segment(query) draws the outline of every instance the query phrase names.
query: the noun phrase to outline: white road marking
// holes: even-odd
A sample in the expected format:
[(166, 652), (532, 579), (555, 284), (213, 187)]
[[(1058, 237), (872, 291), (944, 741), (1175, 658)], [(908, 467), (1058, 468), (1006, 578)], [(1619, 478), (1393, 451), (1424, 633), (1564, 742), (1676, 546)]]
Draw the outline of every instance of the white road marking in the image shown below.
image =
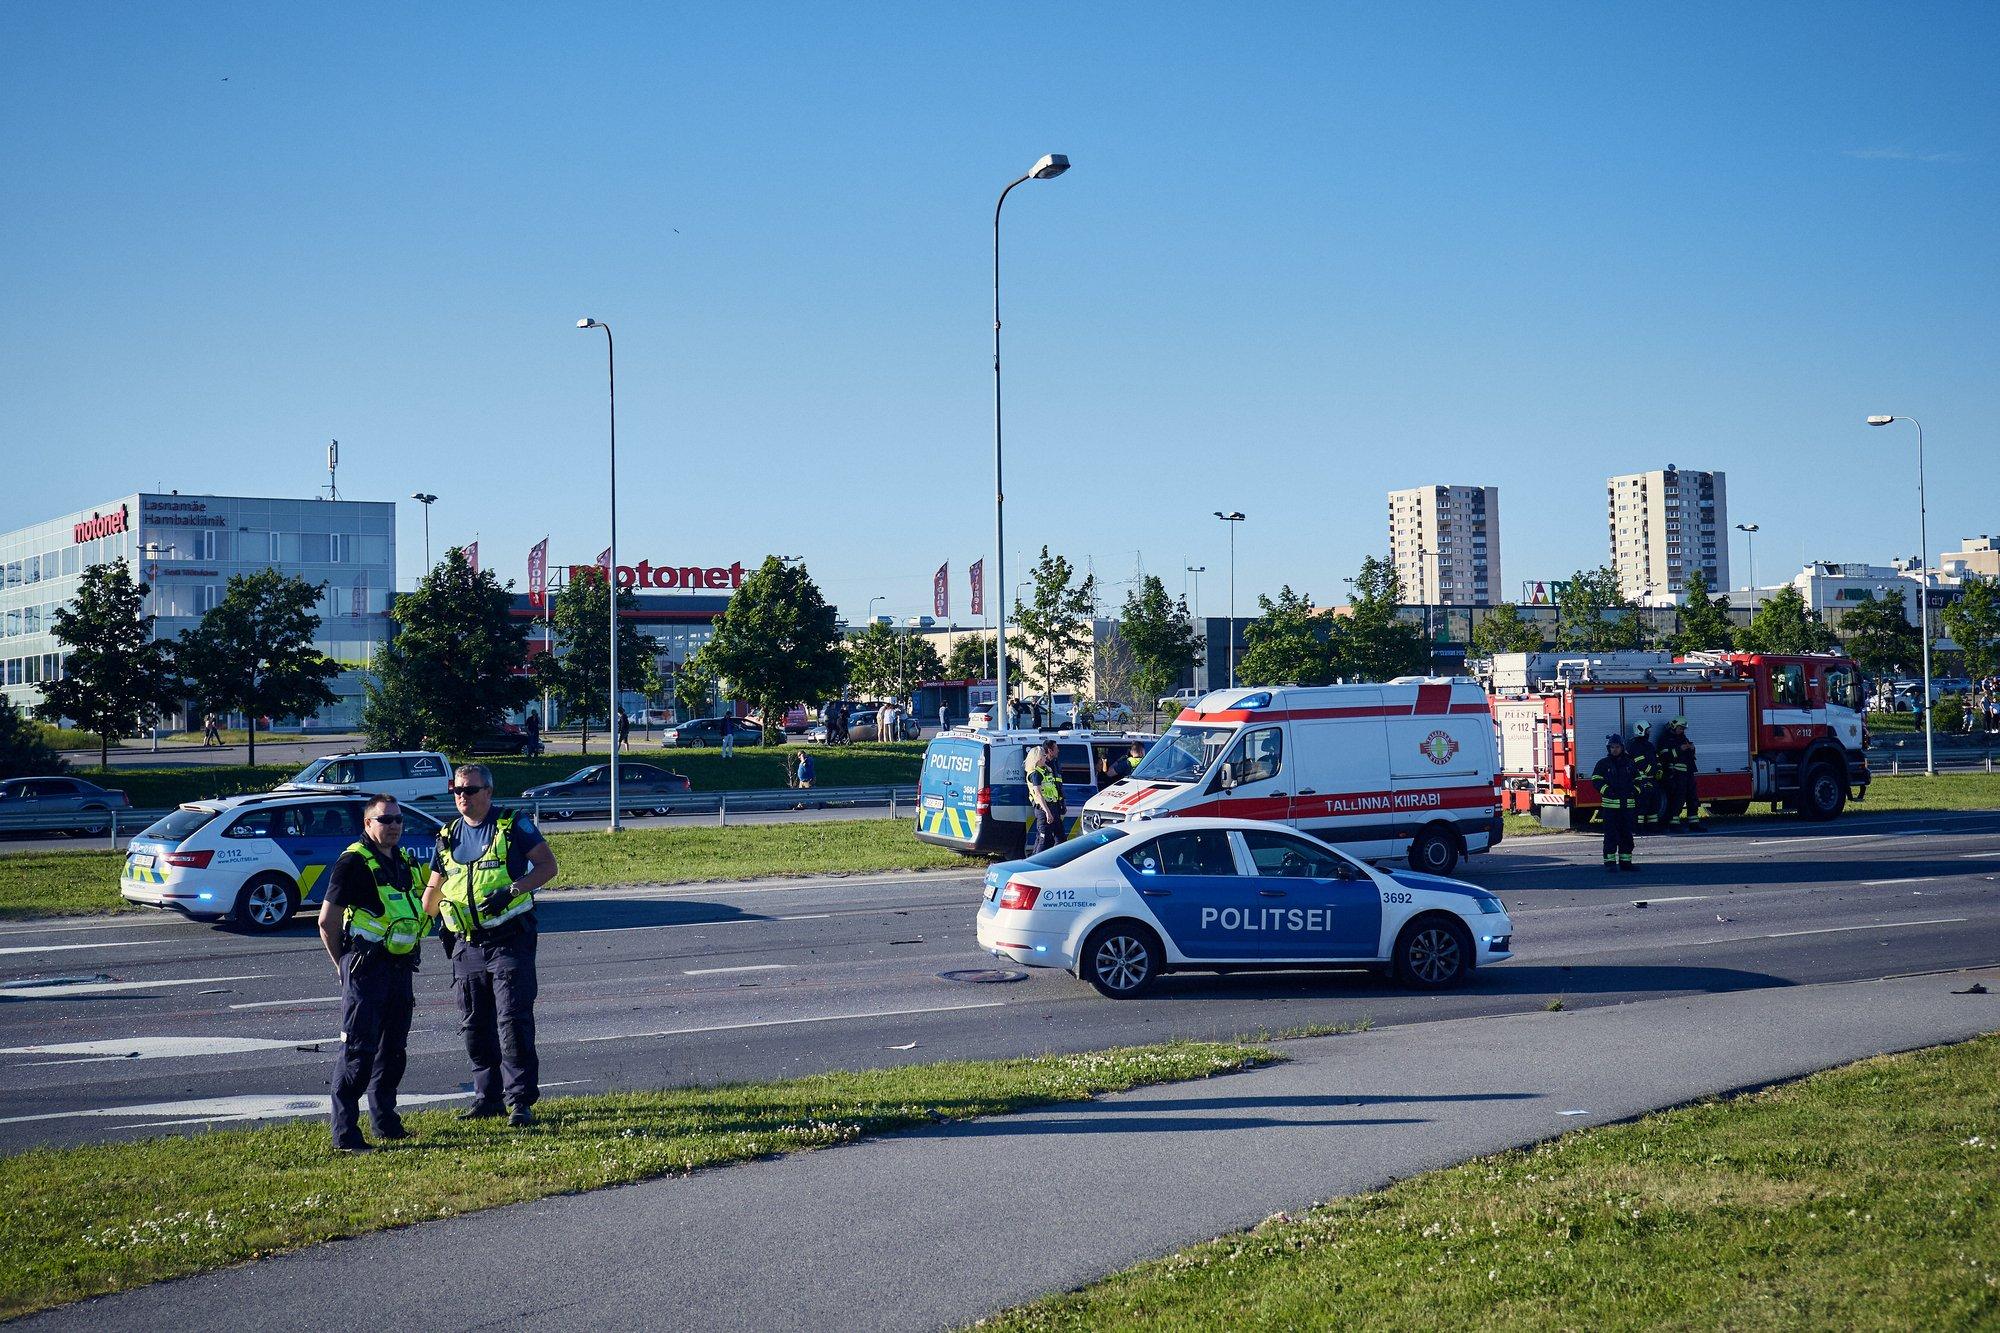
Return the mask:
[(0, 1055), (65, 1055), (104, 1058), (177, 1058), (215, 1054), (231, 1054), (305, 1046), (339, 1044), (341, 1038), (336, 1037), (271, 1039), (231, 1037), (157, 1036), (35, 1045), (0, 1049)]
[(343, 997), (339, 996), (330, 997), (313, 997), (232, 1004), (228, 1006), (231, 1010), (239, 1010), (296, 1005), (339, 1003)]
[[(133, 919), (120, 919), (101, 921), (88, 921), (72, 924), (51, 924), (0, 928), (0, 938), (16, 935), (55, 933), (69, 933), (115, 929), (144, 928), (174, 928), (175, 922), (155, 914)], [(162, 936), (163, 942), (172, 936)]]
[(227, 976), (150, 981), (98, 982), (87, 983), (0, 987), (0, 999), (35, 999), (207, 984), (269, 979), (269, 976)]
[(954, 1005), (816, 1016), (812, 1017), (709, 1025), (607, 1036), (586, 1037), (579, 1040), (586, 1043), (696, 1034), (718, 1031), (749, 1029), (788, 1025), (846, 1021), (1003, 1007), (1003, 1000)]
[[(331, 1099), (323, 1094), (311, 1095), (243, 1095), (121, 1106), (96, 1107), (0, 1119), (0, 1125), (74, 1118), (127, 1118), (184, 1117), (168, 1123), (200, 1123), (226, 1121), (243, 1121), (329, 1113)], [(435, 1094), (399, 1093), (398, 1103), (406, 1106), (470, 1098), (470, 1091)]]
[(156, 941), (115, 941), (108, 942), (35, 946), (22, 946), (0, 947), (0, 955), (9, 955), (126, 947), (136, 947)]
[(792, 965), (774, 964), (764, 965), (743, 965), (696, 969), (685, 969), (683, 975), (695, 976), (779, 970), (788, 970)]
[(1980, 852), (1960, 854), (1959, 859), (1991, 859), (2000, 858), (2000, 851), (1989, 851), (1987, 852)]
[(1642, 901), (1654, 904), (1673, 902), (1702, 900), (1715, 895), (1690, 895), (1653, 898), (1633, 901)]
[(1962, 918), (1942, 918), (1900, 922), (1782, 932), (1767, 934), (1762, 938), (1778, 938), (1858, 931), (1881, 930), (1939, 924), (1965, 923), (1968, 919)]
[(833, 913), (819, 913), (815, 914), (790, 915), (774, 918), (778, 920), (791, 921), (832, 919)]
[(1906, 877), (1864, 881), (1862, 886), (1879, 886), (1926, 882), (1930, 882), (1940, 877), (1934, 876), (1923, 876), (1921, 877)]

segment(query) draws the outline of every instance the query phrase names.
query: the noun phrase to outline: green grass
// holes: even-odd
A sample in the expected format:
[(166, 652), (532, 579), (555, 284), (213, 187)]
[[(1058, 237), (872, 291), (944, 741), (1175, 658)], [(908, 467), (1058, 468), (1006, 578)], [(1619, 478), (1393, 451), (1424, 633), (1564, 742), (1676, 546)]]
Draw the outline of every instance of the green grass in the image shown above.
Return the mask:
[(77, 729), (57, 726), (37, 721), (30, 721), (30, 726), (38, 732), (44, 743), (59, 751), (81, 750), (98, 751), (102, 743), (99, 734)]
[(1869, 1061), (1754, 1096), (1701, 1104), (1471, 1162), (1260, 1225), (981, 1323), (998, 1330), (1402, 1328), (1611, 1329), (1968, 1329), (2000, 1326), (2000, 1037)]
[(1899, 733), (1916, 733), (1920, 728), (1921, 715), (1917, 713), (1902, 713), (1868, 712), (1865, 719), (1869, 730), (1874, 734)]
[(118, 881), (124, 856), (116, 851), (64, 851), (0, 854), (0, 921), (37, 917), (106, 914), (130, 910), (119, 896)]
[(950, 1121), (1011, 1112), (1152, 1084), (1211, 1076), (1281, 1059), (1267, 1050), (1230, 1043), (1174, 1043), (1077, 1055), (931, 1064), (702, 1089), (570, 1097), (542, 1102), (535, 1128), (516, 1132), (492, 1121), (460, 1122), (444, 1111), (408, 1115), (413, 1138), (358, 1159), (333, 1153), (323, 1121), (24, 1153), (0, 1160), (0, 1318), (342, 1237), (547, 1196), (589, 1190)]

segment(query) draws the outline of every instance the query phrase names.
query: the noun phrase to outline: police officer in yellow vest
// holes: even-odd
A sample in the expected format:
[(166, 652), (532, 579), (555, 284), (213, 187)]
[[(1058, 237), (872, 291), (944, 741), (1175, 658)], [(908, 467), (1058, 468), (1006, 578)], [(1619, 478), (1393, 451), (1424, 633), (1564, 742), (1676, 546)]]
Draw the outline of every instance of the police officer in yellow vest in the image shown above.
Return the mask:
[(1060, 845), (1066, 838), (1066, 804), (1058, 762), (1059, 747), (1055, 740), (1049, 739), (1029, 751), (1024, 765), (1032, 814), (1031, 851), (1038, 852)]
[(349, 846), (333, 867), (318, 919), (319, 932), (342, 984), (343, 1040), (332, 1086), (332, 1135), (335, 1148), (352, 1153), (369, 1150), (358, 1123), (360, 1095), (366, 1090), (376, 1137), (387, 1140), (408, 1137), (396, 1109), (397, 1090), (407, 1064), (407, 1039), (413, 1012), (413, 985), (421, 940), (431, 927), (421, 902), (422, 863), (400, 846), (404, 819), (394, 797), (376, 796), (365, 805), (363, 837)]
[(481, 764), (458, 767), (451, 790), (460, 813), (439, 834), (439, 850), (423, 900), (425, 909), (440, 916), (440, 931), (452, 962), (453, 986), (466, 1048), (474, 1068), (475, 1103), (459, 1114), (467, 1120), (498, 1116), (505, 1107), (514, 1126), (529, 1126), (540, 1086), (533, 1011), (537, 991), (534, 892), (554, 879), (558, 869), (552, 850), (527, 818), (493, 808), (491, 771)]

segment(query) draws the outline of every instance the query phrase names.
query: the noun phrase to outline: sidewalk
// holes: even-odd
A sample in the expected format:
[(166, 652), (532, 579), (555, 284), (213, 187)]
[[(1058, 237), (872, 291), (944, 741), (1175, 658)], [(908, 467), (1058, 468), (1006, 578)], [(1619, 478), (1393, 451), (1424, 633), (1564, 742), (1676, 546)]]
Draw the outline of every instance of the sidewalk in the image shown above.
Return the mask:
[(431, 1330), (526, 1322), (542, 1330), (630, 1326), (717, 1329), (920, 1329), (956, 1326), (1015, 1303), (1330, 1197), (1378, 1188), (1394, 1179), (1711, 1094), (1767, 1084), (1876, 1054), (1963, 1039), (2000, 1028), (2000, 972), (1986, 971), (1987, 995), (1960, 995), (1972, 974), (1750, 991), (1582, 1010), (1450, 1021), (1284, 1045), (1292, 1062), (1268, 1069), (582, 1195), (556, 1198), (357, 1239), (92, 1302), (23, 1321), (30, 1328), (283, 1330), (324, 1327), (334, 1292), (342, 1308), (394, 1311), (394, 1322)]

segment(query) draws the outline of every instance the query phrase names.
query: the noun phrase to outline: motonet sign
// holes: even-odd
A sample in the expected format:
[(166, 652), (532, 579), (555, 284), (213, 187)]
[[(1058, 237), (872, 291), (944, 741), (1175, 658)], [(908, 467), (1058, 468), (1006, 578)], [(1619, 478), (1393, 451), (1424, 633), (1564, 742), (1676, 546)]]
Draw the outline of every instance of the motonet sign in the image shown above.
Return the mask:
[[(620, 565), (617, 569), (617, 583), (622, 590), (628, 588), (697, 591), (738, 589), (743, 585), (744, 567), (740, 561), (726, 567), (656, 565), (642, 560), (635, 566)], [(569, 565), (568, 572), (570, 580), (601, 569), (598, 565)]]
[(126, 532), (129, 524), (129, 510), (122, 504), (118, 509), (107, 513), (94, 513), (90, 519), (76, 523), (73, 527), (73, 542), (81, 543)]

